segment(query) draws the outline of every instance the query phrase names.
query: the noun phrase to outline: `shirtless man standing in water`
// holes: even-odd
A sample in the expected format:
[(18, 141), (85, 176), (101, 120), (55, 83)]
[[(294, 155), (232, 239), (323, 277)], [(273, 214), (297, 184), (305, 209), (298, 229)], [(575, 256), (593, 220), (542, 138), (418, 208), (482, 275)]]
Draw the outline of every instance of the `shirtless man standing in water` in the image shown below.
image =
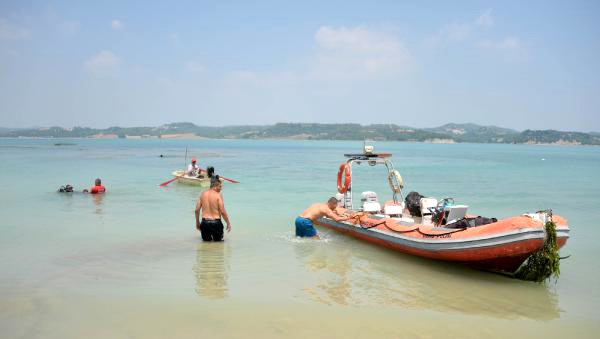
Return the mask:
[(337, 208), (338, 200), (334, 197), (329, 199), (327, 203), (317, 203), (312, 205), (297, 217), (295, 221), (296, 231), (296, 236), (303, 237), (312, 237), (318, 239), (319, 237), (316, 230), (312, 224), (320, 217), (326, 216), (336, 221), (342, 221), (347, 220), (351, 217), (337, 215)]
[[(196, 227), (201, 233), (203, 241), (223, 241), (223, 225), (221, 221), (221, 216), (227, 224), (227, 231), (231, 232), (231, 226), (228, 215), (225, 209), (222, 195), (221, 194), (222, 184), (218, 175), (211, 179), (210, 189), (201, 193), (196, 205), (195, 211)], [(200, 223), (200, 210), (202, 214), (202, 220)]]

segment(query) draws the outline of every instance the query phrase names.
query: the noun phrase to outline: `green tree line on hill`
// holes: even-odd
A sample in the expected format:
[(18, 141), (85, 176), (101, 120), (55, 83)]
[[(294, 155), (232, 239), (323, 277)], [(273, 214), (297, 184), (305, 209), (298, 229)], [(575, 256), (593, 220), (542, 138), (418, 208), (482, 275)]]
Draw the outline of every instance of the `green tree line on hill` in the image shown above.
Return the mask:
[(156, 127), (111, 127), (104, 129), (97, 129), (85, 127), (76, 127), (69, 129), (58, 127), (22, 129), (14, 129), (0, 128), (0, 137), (77, 138), (97, 137), (101, 135), (112, 135), (120, 138), (131, 137), (158, 137), (181, 134), (209, 138), (232, 139), (295, 139), (318, 140), (378, 140), (401, 141), (443, 142), (498, 143), (571, 144), (594, 145), (600, 145), (600, 133), (569, 132), (550, 130), (527, 130), (520, 132), (515, 130), (493, 126), (484, 126), (473, 124), (456, 124), (452, 123), (433, 128), (415, 128), (390, 124), (376, 124), (370, 125), (350, 124), (288, 123), (278, 123), (273, 125), (243, 126), (228, 126), (218, 127), (200, 126), (187, 122), (168, 124)]

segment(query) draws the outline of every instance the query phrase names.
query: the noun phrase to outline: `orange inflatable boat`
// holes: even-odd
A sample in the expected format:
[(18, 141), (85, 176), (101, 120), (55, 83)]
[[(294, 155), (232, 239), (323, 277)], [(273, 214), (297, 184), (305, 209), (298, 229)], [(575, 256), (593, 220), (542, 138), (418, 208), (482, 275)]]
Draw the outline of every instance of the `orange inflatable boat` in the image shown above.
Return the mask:
[[(420, 197), (416, 205), (408, 206), (410, 201), (402, 199), (403, 180), (389, 159), (390, 154), (374, 154), (371, 146), (366, 146), (363, 154), (346, 154), (347, 161), (341, 165), (338, 175), (338, 212), (353, 215), (349, 220), (337, 222), (325, 216), (317, 220), (316, 225), (324, 227), (401, 252), (433, 259), (462, 263), (480, 269), (510, 274), (514, 274), (530, 255), (542, 247), (546, 238), (545, 222), (552, 221), (556, 224), (556, 236), (558, 248), (564, 246), (569, 236), (569, 226), (565, 219), (548, 211), (529, 213), (500, 220), (477, 217), (467, 213), (468, 205), (454, 205), (449, 198), (439, 202), (435, 199)], [(353, 203), (351, 167), (359, 164), (384, 165), (388, 170), (388, 180), (394, 199), (381, 205), (374, 192), (362, 192), (360, 203)], [(411, 193), (413, 199), (415, 194)]]

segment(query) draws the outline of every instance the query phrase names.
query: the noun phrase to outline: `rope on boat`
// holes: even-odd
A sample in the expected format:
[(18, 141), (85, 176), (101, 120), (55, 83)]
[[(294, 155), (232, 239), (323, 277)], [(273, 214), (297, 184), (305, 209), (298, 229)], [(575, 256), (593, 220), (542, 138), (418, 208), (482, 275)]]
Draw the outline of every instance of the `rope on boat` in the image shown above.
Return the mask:
[(355, 214), (348, 219), (348, 221), (350, 221), (355, 224), (356, 224), (362, 228), (367, 229), (373, 228), (378, 226), (386, 222), (384, 221), (380, 223), (372, 224), (365, 222), (364, 222), (360, 219), (366, 214), (362, 212)]
[(368, 222), (365, 222), (360, 219), (364, 216), (365, 216), (365, 213), (361, 212), (362, 213), (357, 213), (347, 220), (354, 222), (352, 223), (359, 225), (361, 228), (366, 229), (374, 228), (383, 224), (386, 224), (386, 219), (381, 222), (372, 224)]
[[(396, 233), (407, 233), (417, 231), (422, 234), (426, 234), (422, 232), (417, 228), (415, 229), (402, 230), (404, 231), (397, 230), (387, 225), (388, 219), (384, 220), (378, 223), (373, 223), (362, 221), (361, 218), (366, 215), (363, 213), (358, 213), (348, 220), (356, 224), (363, 229), (369, 229), (374, 228), (378, 226), (383, 225), (388, 229)], [(467, 228), (459, 229), (445, 233), (434, 234), (436, 236), (440, 235), (440, 236), (465, 230)]]
[(432, 233), (426, 233), (420, 230), (420, 229), (421, 228), (417, 229), (420, 234), (428, 236), (442, 236), (450, 234), (455, 233), (466, 230), (468, 228), (460, 228), (443, 233), (436, 233), (430, 234)]
[(545, 211), (547, 218), (544, 228), (546, 237), (543, 246), (538, 250), (529, 256), (525, 263), (518, 269), (514, 276), (519, 279), (541, 283), (553, 277), (557, 280), (560, 274), (560, 259), (557, 242), (556, 225), (552, 219), (552, 211), (550, 210)]

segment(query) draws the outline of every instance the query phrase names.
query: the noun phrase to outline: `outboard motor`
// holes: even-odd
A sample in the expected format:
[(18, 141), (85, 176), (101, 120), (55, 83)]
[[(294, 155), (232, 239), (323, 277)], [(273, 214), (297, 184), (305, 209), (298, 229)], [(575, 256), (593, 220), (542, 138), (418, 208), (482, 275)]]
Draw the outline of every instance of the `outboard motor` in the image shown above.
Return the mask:
[(405, 205), (406, 207), (409, 211), (412, 216), (421, 216), (421, 207), (420, 202), (421, 198), (424, 198), (424, 196), (418, 193), (413, 191), (408, 194), (405, 198)]
[(377, 195), (375, 192), (369, 191), (364, 191), (366, 192), (362, 192), (361, 197), (362, 208), (364, 212), (371, 213), (379, 213), (381, 210), (381, 206), (379, 202), (378, 201)]

